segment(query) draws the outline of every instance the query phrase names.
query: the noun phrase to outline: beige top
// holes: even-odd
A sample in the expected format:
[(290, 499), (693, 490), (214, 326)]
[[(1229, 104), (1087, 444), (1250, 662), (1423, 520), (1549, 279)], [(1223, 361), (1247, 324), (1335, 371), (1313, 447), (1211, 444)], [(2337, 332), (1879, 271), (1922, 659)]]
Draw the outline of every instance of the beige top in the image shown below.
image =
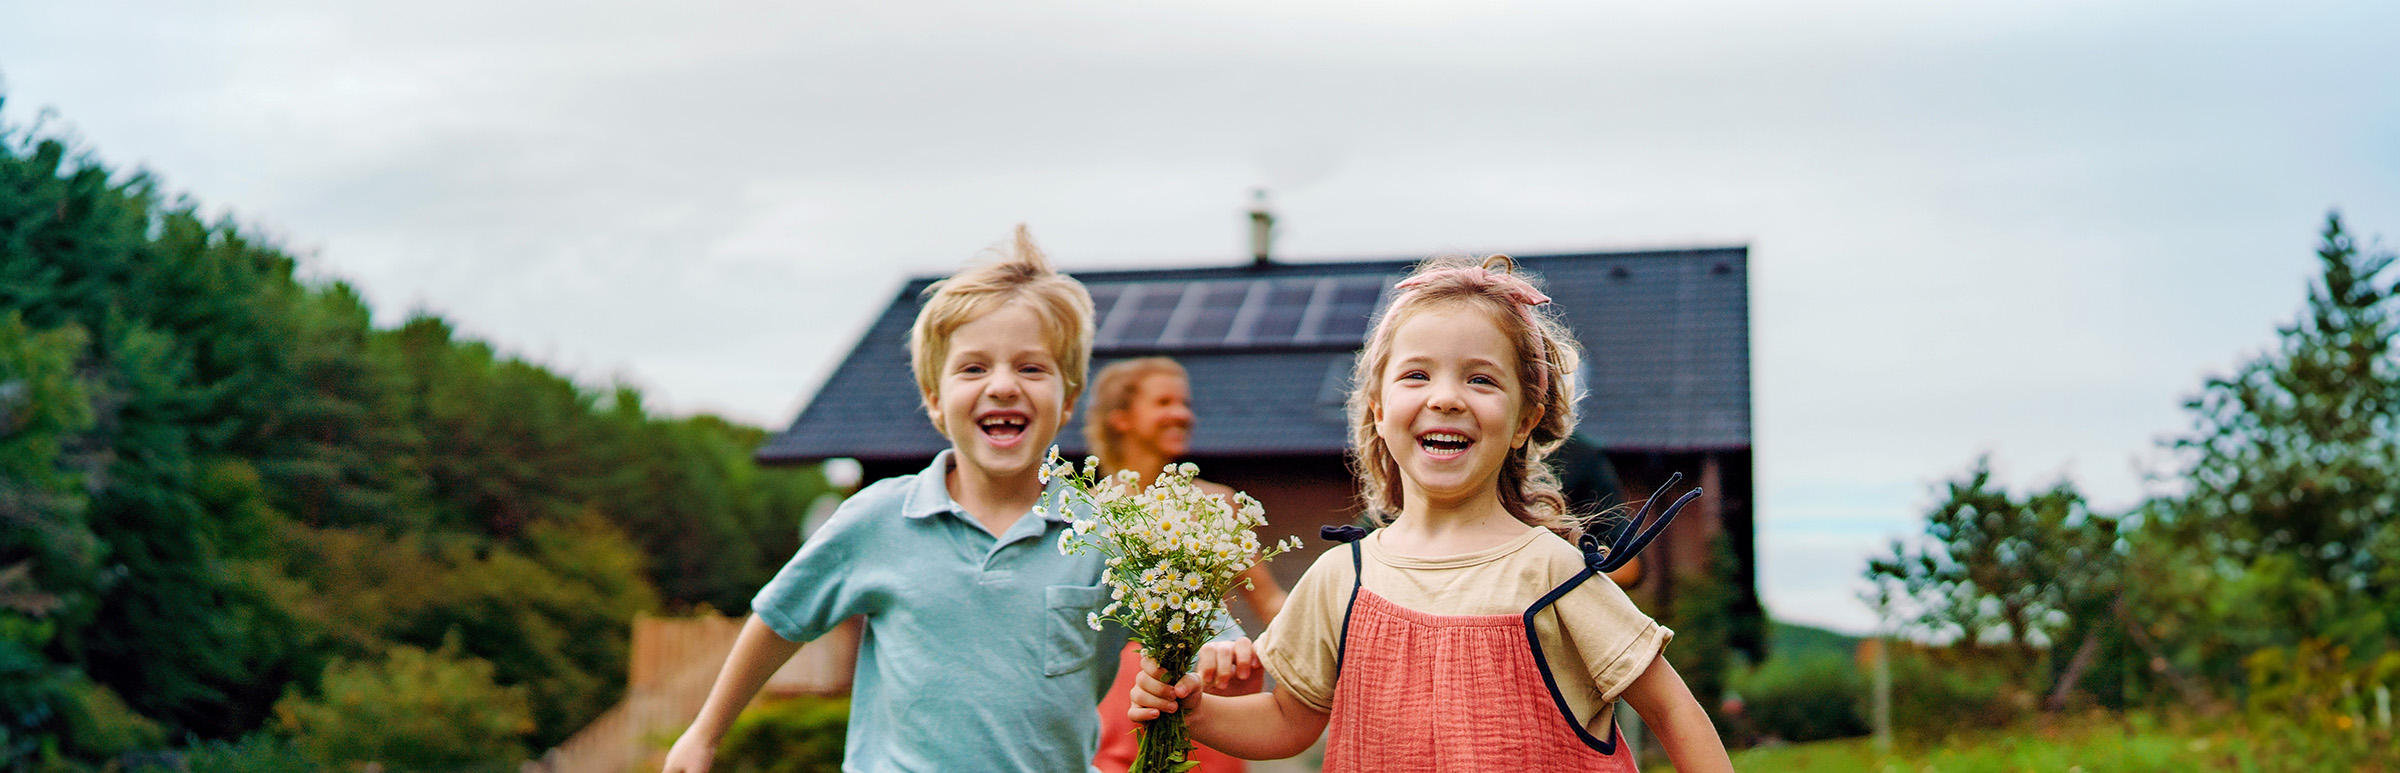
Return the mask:
[[(1466, 554), (1430, 558), (1395, 554), (1383, 548), (1380, 529), (1362, 539), (1365, 588), (1402, 607), (1435, 615), (1518, 615), (1585, 567), (1579, 549), (1546, 529), (1528, 527), (1524, 536), (1495, 547)], [(1595, 734), (1605, 732), (1614, 701), (1656, 658), (1674, 633), (1645, 615), (1614, 582), (1602, 575), (1585, 581), (1534, 619), (1549, 669), (1573, 711)], [(1257, 640), (1259, 657), (1280, 688), (1310, 708), (1330, 712), (1344, 615), (1350, 599), (1354, 569), (1347, 544), (1324, 551), (1294, 587), (1283, 611)]]

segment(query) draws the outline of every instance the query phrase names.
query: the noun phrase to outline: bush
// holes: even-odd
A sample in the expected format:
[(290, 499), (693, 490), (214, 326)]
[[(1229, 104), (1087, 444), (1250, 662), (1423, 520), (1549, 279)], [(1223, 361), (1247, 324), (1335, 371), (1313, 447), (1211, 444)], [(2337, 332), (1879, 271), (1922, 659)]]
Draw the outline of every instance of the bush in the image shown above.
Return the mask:
[(493, 682), (493, 667), (488, 661), (459, 655), (456, 637), (435, 652), (395, 645), (382, 661), (359, 663), (339, 659), (325, 669), (319, 698), (290, 693), (274, 707), (284, 729), (296, 735), (296, 744), (307, 757), (328, 767), (375, 761), (393, 770), (465, 771), (510, 769), (524, 757), (523, 738), (533, 730), (527, 691), (521, 687), (500, 687)]
[(2392, 717), (2393, 694), (2400, 691), (2400, 652), (2386, 652), (2370, 657), (2354, 657), (2346, 646), (2313, 636), (2292, 647), (2261, 649), (2243, 661), (2250, 674), (2246, 705), (2253, 726), (2270, 729), (2262, 746), (2297, 759), (2312, 759), (2325, 767), (2366, 769), (2377, 759), (2388, 761), (2396, 739)]
[(2032, 710), (2032, 697), (2012, 686), (2012, 670), (1998, 660), (1979, 651), (1950, 649), (1929, 651), (1899, 645), (1891, 655), (1892, 685), (1892, 719), (1895, 731), (1922, 737), (1938, 737), (1955, 730), (2004, 727)]
[(1772, 658), (1740, 680), (1737, 689), (1742, 698), (1744, 712), (1759, 733), (1794, 743), (1863, 735), (1871, 732), (1862, 710), (1868, 695), (1864, 680), (1848, 656), (1828, 652)]
[(255, 733), (233, 742), (219, 741), (203, 742), (184, 753), (178, 773), (310, 773), (321, 769), (311, 762), (291, 743), (263, 733)]
[(849, 703), (848, 698), (802, 697), (768, 704), (744, 713), (728, 731), (716, 760), (718, 768), (729, 773), (803, 773), (839, 770), (844, 752)]

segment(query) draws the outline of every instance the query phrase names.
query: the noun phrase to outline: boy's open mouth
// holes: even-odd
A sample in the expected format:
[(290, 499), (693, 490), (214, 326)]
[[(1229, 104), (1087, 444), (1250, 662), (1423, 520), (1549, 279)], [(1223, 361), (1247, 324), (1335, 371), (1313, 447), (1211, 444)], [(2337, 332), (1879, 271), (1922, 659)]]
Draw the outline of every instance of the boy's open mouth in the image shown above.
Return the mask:
[(1464, 453), (1475, 441), (1467, 436), (1459, 433), (1443, 431), (1435, 431), (1419, 435), (1417, 439), (1421, 448), (1429, 455), (1441, 458), (1454, 457)]
[(1028, 417), (1020, 413), (1010, 412), (997, 412), (978, 418), (977, 425), (979, 430), (996, 445), (1004, 446), (1011, 445), (1023, 437), (1029, 422)]

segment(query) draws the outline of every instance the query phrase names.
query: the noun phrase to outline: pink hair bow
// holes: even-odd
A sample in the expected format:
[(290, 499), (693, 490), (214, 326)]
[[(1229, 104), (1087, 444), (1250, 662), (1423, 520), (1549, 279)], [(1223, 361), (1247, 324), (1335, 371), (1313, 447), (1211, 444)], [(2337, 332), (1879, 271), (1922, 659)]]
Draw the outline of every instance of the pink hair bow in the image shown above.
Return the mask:
[(1457, 267), (1428, 272), (1409, 278), (1396, 285), (1396, 289), (1407, 290), (1424, 285), (1443, 277), (1456, 276), (1464, 278), (1467, 282), (1480, 288), (1496, 288), (1515, 301), (1526, 306), (1536, 306), (1549, 303), (1551, 299), (1523, 279), (1508, 272), (1494, 272), (1482, 267)]
[[(1519, 304), (1517, 311), (1529, 327), (1535, 327), (1533, 307), (1551, 302), (1551, 298), (1542, 293), (1525, 280), (1509, 272), (1494, 272), (1482, 266), (1449, 268), (1426, 272), (1404, 280), (1395, 286), (1397, 290), (1408, 291), (1444, 278), (1458, 277), (1468, 284), (1479, 289), (1497, 289), (1505, 296)], [(1533, 364), (1531, 381), (1536, 394), (1546, 394), (1551, 378), (1551, 364), (1545, 361)]]

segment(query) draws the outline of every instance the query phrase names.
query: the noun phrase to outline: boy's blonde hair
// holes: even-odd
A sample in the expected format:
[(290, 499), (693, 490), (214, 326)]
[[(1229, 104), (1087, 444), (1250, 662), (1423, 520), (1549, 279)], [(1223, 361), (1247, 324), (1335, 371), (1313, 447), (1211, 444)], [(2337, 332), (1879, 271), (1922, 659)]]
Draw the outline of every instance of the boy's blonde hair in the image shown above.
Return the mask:
[(1166, 357), (1143, 357), (1114, 363), (1102, 369), (1092, 380), (1092, 404), (1085, 416), (1084, 433), (1092, 453), (1100, 459), (1103, 469), (1113, 471), (1121, 468), (1123, 434), (1110, 425), (1108, 418), (1112, 412), (1128, 408), (1140, 383), (1152, 375), (1166, 374), (1189, 380), (1187, 370), (1174, 360)]
[(1089, 364), (1094, 328), (1094, 305), (1087, 290), (1077, 280), (1054, 271), (1022, 223), (1013, 233), (1013, 243), (1005, 252), (995, 247), (1001, 258), (931, 284), (924, 292), (928, 299), (913, 322), (908, 343), (914, 375), (926, 406), (936, 405), (941, 367), (948, 353), (951, 335), (960, 327), (1015, 301), (1024, 301), (1042, 322), (1044, 342), (1057, 360), (1065, 389), (1064, 405), (1071, 409), (1079, 398)]
[(1366, 512), (1375, 522), (1388, 525), (1403, 508), (1399, 466), (1376, 430), (1375, 409), (1397, 325), (1411, 315), (1435, 307), (1462, 306), (1485, 312), (1510, 342), (1519, 366), (1521, 411), (1541, 411), (1525, 446), (1512, 449), (1499, 470), (1498, 494), (1504, 508), (1521, 521), (1573, 537), (1577, 527), (1560, 484), (1544, 459), (1568, 439), (1576, 423), (1578, 349), (1571, 335), (1552, 313), (1538, 307), (1549, 302), (1526, 278), (1515, 273), (1514, 261), (1503, 254), (1481, 259), (1437, 258), (1421, 264), (1397, 286), (1400, 291), (1379, 315), (1355, 366), (1347, 410), (1352, 432), (1352, 461)]

